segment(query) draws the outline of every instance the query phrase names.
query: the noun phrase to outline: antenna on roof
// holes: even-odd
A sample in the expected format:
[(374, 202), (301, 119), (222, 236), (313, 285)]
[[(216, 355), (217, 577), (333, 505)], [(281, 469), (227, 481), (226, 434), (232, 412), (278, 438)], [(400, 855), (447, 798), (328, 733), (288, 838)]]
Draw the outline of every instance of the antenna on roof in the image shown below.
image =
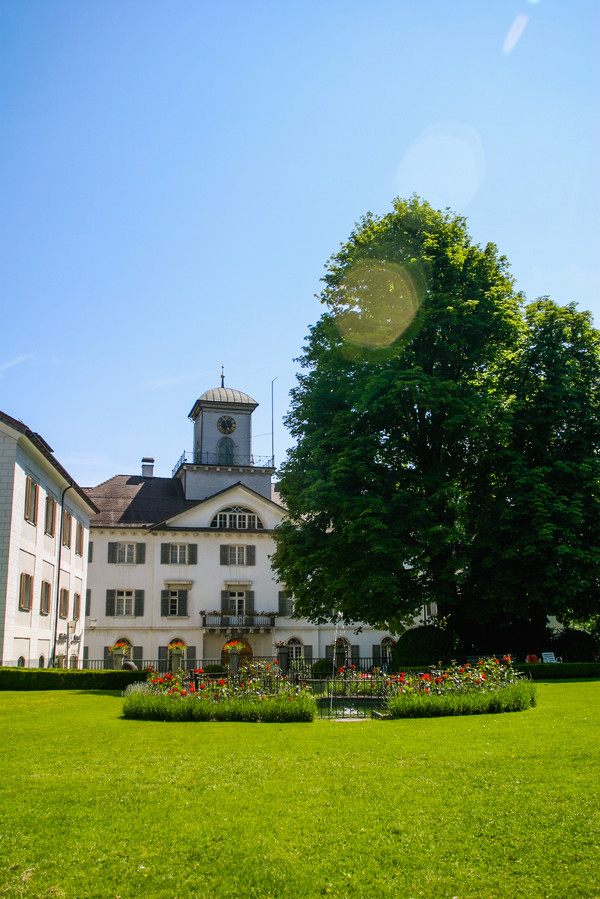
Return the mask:
[(221, 387), (223, 387), (224, 389), (225, 383), (224, 366), (222, 365), (221, 383)]

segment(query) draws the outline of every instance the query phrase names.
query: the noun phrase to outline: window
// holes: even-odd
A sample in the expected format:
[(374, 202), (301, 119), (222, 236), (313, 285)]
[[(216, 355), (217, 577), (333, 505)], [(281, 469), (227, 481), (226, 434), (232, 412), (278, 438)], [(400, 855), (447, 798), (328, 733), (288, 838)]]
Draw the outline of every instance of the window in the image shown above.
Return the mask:
[(234, 615), (240, 616), (244, 615), (245, 607), (245, 591), (229, 591), (229, 612)]
[(76, 532), (75, 551), (76, 555), (83, 556), (84, 532), (83, 524), (77, 520), (76, 525)]
[(42, 581), (41, 589), (40, 608), (40, 615), (47, 615), (50, 613), (51, 595), (51, 584), (47, 581)]
[(166, 589), (161, 592), (161, 616), (165, 617), (174, 616), (188, 616), (187, 603), (188, 593), (187, 589)]
[(60, 618), (64, 619), (68, 618), (69, 602), (69, 592), (66, 588), (61, 588), (59, 596), (59, 614)]
[(120, 616), (129, 616), (140, 617), (144, 615), (144, 590), (128, 590), (122, 589), (118, 590), (110, 589), (106, 591), (106, 602), (105, 613), (107, 617)]
[(133, 613), (133, 590), (117, 590), (116, 595), (115, 614), (118, 616), (131, 616)]
[(187, 564), (187, 545), (183, 544), (171, 544), (170, 549), (170, 564)]
[(79, 620), (80, 616), (81, 597), (79, 593), (74, 593), (73, 608), (73, 616), (72, 616), (74, 620)]
[(26, 483), (25, 504), (24, 515), (25, 520), (35, 525), (37, 524), (38, 490), (38, 484), (31, 478), (27, 476)]
[(389, 665), (391, 661), (392, 654), (392, 650), (394, 645), (394, 641), (391, 637), (387, 637), (382, 640), (381, 645), (381, 663), (384, 665)]
[(256, 565), (256, 547), (252, 545), (222, 545), (220, 548), (220, 565)]
[(246, 546), (229, 545), (229, 565), (244, 565), (246, 558)]
[(134, 564), (135, 558), (135, 544), (131, 543), (121, 543), (117, 545), (117, 563), (122, 564)]
[(65, 509), (63, 509), (62, 518), (62, 545), (68, 548), (72, 547), (71, 546), (72, 516), (72, 514)]
[(218, 513), (213, 519), (211, 523), (211, 528), (226, 529), (263, 529), (264, 525), (258, 516), (249, 509), (241, 507), (229, 507)]
[(56, 502), (54, 498), (48, 495), (46, 496), (45, 511), (45, 533), (50, 536), (55, 536), (56, 520)]
[(299, 639), (295, 638), (291, 638), (288, 642), (288, 657), (290, 661), (301, 659), (303, 656), (303, 645)]
[(31, 609), (32, 597), (33, 579), (32, 575), (25, 573), (21, 573), (20, 580), (19, 603), (19, 609), (23, 611), (28, 611)]
[(108, 543), (108, 562), (120, 564), (141, 564), (145, 563), (145, 543), (122, 542), (116, 543)]

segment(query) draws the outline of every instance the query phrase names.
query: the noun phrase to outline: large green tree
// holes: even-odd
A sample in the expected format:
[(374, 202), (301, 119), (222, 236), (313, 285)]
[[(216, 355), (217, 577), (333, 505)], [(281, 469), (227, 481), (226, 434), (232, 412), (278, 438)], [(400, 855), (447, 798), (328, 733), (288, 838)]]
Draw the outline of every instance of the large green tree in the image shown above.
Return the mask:
[[(586, 603), (593, 602), (595, 552), (588, 541), (598, 513), (598, 494), (586, 495), (585, 536), (580, 505), (567, 499), (576, 471), (587, 465), (580, 485), (596, 483), (597, 436), (594, 427), (583, 441), (579, 425), (597, 406), (597, 341), (588, 318), (544, 301), (528, 308), (524, 316), (506, 261), (491, 244), (483, 248), (472, 244), (462, 217), (436, 211), (417, 198), (395, 201), (392, 213), (380, 218), (367, 214), (328, 265), (321, 299), (327, 309), (309, 333), (287, 423), (297, 443), (282, 467), (280, 489), (290, 516), (276, 533), (275, 570), (295, 596), (297, 612), (319, 622), (339, 610), (348, 621), (395, 622), (409, 619), (423, 603), (434, 601), (470, 644), (502, 623), (522, 622), (543, 612), (551, 589), (567, 590), (572, 606), (582, 600), (575, 569), (586, 562)], [(572, 548), (575, 531), (582, 538), (578, 551), (562, 553), (553, 575), (529, 585), (526, 579), (550, 544), (526, 538), (541, 503), (555, 547), (561, 516), (567, 515), (572, 526), (561, 532)], [(531, 447), (549, 447), (550, 434), (566, 439), (565, 427), (571, 433), (569, 473), (557, 495), (557, 466), (566, 461), (558, 445), (552, 447), (552, 464), (543, 465)], [(557, 407), (549, 373), (558, 378), (562, 404)], [(571, 360), (568, 356), (565, 327), (573, 340)], [(543, 500), (558, 497), (553, 511)], [(558, 374), (556, 353), (565, 371)]]

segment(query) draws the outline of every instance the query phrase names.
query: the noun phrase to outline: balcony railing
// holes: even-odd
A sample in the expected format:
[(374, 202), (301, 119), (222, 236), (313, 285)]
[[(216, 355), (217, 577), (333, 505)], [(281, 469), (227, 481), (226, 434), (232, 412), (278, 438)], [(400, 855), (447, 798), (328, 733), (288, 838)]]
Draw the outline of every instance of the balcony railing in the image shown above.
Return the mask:
[(197, 452), (192, 451), (190, 452), (184, 451), (174, 468), (172, 473), (174, 477), (181, 467), (185, 464), (218, 466), (225, 467), (245, 467), (274, 468), (274, 457), (264, 456), (257, 456), (253, 454), (245, 455), (240, 454)]
[(275, 628), (275, 623), (276, 613), (266, 614), (257, 614), (243, 615), (216, 612), (201, 615), (201, 626), (204, 628), (227, 629), (232, 628), (247, 628), (251, 629), (260, 628)]

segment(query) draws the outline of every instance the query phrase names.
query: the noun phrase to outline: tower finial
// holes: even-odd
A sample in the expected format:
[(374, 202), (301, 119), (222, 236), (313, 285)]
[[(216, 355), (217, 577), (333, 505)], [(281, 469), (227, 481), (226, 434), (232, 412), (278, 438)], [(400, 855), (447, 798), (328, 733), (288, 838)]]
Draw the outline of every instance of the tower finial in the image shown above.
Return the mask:
[(221, 383), (221, 387), (223, 387), (224, 389), (225, 384), (224, 365), (222, 365)]

